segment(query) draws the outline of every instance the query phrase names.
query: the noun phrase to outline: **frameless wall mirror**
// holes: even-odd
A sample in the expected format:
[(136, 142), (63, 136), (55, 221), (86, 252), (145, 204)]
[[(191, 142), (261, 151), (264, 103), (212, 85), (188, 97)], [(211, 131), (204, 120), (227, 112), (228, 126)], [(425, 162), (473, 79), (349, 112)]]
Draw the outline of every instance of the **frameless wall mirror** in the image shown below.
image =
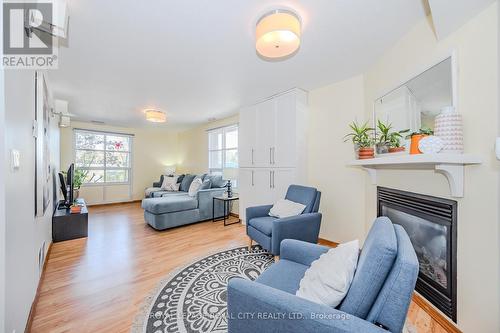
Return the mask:
[(422, 128), (434, 129), (434, 121), (436, 116), (440, 114), (441, 110), (446, 107), (453, 106), (453, 83), (452, 58), (450, 57), (441, 62), (408, 81), (375, 101), (374, 110), (375, 129), (378, 119), (386, 124), (392, 124), (393, 130), (398, 131), (408, 129), (412, 132), (415, 132)]

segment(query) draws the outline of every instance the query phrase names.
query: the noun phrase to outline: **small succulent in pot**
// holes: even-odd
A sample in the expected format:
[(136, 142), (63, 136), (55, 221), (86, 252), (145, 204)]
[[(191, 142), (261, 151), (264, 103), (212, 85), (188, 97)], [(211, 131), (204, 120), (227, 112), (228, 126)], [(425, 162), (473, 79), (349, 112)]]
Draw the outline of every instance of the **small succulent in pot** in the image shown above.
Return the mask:
[(374, 158), (374, 151), (373, 146), (375, 141), (372, 136), (373, 128), (369, 127), (367, 122), (361, 125), (355, 121), (348, 126), (351, 128), (352, 132), (344, 136), (344, 142), (348, 141), (352, 141), (353, 143), (359, 159)]
[(379, 131), (377, 133), (376, 137), (377, 141), (376, 146), (377, 154), (381, 154), (388, 153), (389, 149), (389, 139), (390, 131), (392, 128), (392, 124), (386, 124), (379, 120), (377, 120), (377, 127)]
[(405, 129), (397, 132), (391, 132), (388, 137), (389, 141), (389, 153), (400, 152), (404, 151), (406, 147), (402, 145), (403, 135), (404, 134), (409, 132), (410, 130), (409, 129)]

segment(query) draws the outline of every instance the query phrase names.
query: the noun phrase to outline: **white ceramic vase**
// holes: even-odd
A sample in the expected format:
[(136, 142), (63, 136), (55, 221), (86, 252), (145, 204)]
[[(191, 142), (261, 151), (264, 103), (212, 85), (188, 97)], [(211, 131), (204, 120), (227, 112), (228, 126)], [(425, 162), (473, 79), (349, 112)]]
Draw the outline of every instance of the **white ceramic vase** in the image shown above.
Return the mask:
[(436, 117), (435, 122), (434, 135), (442, 139), (444, 147), (439, 153), (446, 153), (463, 154), (463, 131), (462, 116), (455, 111), (454, 107), (449, 106), (441, 109), (441, 113)]

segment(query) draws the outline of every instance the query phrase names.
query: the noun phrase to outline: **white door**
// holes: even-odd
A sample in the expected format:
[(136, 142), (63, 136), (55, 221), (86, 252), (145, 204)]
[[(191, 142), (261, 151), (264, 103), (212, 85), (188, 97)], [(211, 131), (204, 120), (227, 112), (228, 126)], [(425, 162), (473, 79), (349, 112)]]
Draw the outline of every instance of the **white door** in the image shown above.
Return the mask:
[(238, 141), (239, 147), (239, 165), (242, 167), (254, 167), (254, 157), (256, 145), (256, 106), (252, 106), (241, 109), (239, 117), (239, 137)]
[(289, 186), (292, 184), (295, 184), (296, 178), (296, 169), (273, 169), (272, 174), (271, 180), (271, 184), (274, 200), (275, 201), (279, 199), (284, 199)]
[(246, 220), (246, 208), (253, 205), (253, 201), (252, 195), (255, 193), (254, 188), (253, 176), (254, 170), (249, 168), (239, 168), (238, 182), (239, 208), (239, 215), (241, 220), (245, 222)]
[(275, 104), (275, 99), (271, 99), (260, 103), (256, 107), (256, 148), (254, 154), (254, 158), (255, 166), (262, 167), (270, 167), (272, 164), (272, 148), (274, 147), (275, 137), (276, 111)]
[(254, 190), (253, 198), (256, 205), (266, 205), (274, 203), (274, 194), (272, 186), (272, 173), (271, 169), (263, 168), (258, 168), (254, 170), (253, 176), (254, 186), (253, 188)]
[(294, 93), (289, 93), (276, 97), (276, 113), (275, 136), (275, 143), (272, 149), (272, 157), (273, 167), (286, 167), (288, 168), (296, 166), (296, 147), (297, 137), (296, 123), (297, 119), (296, 114), (296, 98)]

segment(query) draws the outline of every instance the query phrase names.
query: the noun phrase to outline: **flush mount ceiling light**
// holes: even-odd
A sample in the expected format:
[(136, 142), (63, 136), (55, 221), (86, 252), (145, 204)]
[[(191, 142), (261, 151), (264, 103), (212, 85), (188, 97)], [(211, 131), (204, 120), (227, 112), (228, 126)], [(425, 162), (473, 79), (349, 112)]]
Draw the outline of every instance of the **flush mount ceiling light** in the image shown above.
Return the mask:
[(163, 112), (159, 110), (153, 109), (147, 109), (143, 112), (146, 114), (146, 120), (151, 122), (160, 123), (166, 122), (166, 114)]
[(299, 16), (290, 10), (278, 9), (267, 13), (258, 20), (256, 27), (256, 49), (258, 53), (265, 58), (276, 59), (283, 58), (292, 54), (297, 51), (300, 45), (301, 28), (301, 24)]

